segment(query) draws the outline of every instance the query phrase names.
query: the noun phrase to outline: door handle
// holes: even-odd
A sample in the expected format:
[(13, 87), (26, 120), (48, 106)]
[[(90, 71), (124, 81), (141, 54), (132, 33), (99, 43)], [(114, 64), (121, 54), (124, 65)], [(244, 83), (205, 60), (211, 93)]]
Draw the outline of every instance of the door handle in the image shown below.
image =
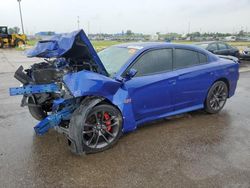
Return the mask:
[(169, 84), (174, 85), (176, 84), (176, 80), (169, 80)]

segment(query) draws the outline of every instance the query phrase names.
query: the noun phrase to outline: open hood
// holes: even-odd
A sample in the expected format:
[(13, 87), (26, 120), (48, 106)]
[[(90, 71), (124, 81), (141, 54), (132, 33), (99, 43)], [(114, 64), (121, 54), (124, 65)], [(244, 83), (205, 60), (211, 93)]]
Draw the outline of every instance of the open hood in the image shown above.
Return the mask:
[(83, 59), (91, 63), (94, 63), (98, 68), (98, 72), (106, 76), (109, 74), (107, 72), (96, 52), (91, 43), (86, 35), (83, 30), (79, 30), (68, 34), (57, 35), (52, 38), (49, 40), (39, 41), (34, 48), (27, 51), (26, 50), (26, 55), (29, 57), (51, 58), (62, 58)]

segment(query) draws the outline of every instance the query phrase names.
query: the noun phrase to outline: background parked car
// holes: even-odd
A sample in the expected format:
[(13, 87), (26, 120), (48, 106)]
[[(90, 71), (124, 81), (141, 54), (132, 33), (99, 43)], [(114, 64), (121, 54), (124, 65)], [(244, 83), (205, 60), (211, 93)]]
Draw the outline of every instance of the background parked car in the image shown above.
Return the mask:
[(197, 43), (195, 45), (207, 50), (215, 54), (220, 55), (228, 55), (232, 56), (239, 57), (239, 49), (236, 48), (227, 44), (228, 43), (213, 41), (209, 42), (205, 42)]
[(240, 58), (246, 60), (250, 60), (250, 46), (249, 46), (243, 50), (240, 54)]

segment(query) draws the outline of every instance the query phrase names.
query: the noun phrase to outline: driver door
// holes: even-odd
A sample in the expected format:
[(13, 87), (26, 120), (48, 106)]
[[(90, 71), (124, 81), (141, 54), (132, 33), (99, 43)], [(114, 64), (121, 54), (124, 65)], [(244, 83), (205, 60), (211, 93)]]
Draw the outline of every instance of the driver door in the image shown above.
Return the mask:
[(172, 92), (173, 86), (176, 82), (176, 75), (172, 72), (173, 56), (173, 49), (154, 49), (156, 50), (147, 51), (136, 60), (128, 69), (134, 69), (138, 71), (135, 77), (127, 81), (124, 85), (128, 91), (131, 98), (133, 109), (135, 116), (136, 120), (145, 119), (160, 116), (164, 114), (173, 110), (172, 97)]

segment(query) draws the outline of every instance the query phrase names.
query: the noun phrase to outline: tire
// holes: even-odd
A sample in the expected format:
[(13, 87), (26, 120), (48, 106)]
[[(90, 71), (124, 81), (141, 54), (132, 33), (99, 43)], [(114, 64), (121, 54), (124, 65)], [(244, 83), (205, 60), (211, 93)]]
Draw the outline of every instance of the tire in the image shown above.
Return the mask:
[(73, 114), (72, 119), (73, 119), (70, 123), (70, 128), (77, 129), (75, 128), (79, 129), (73, 131), (81, 132), (81, 141), (77, 143), (81, 143), (82, 151), (86, 154), (101, 152), (110, 148), (115, 144), (116, 144), (122, 134), (122, 116), (119, 110), (113, 106), (108, 104), (103, 104), (92, 107), (85, 115), (85, 108), (81, 106), (77, 109), (77, 113)]
[(21, 39), (16, 39), (15, 42), (15, 47), (19, 47), (25, 44), (25, 41)]
[(0, 41), (0, 48), (3, 48), (4, 47), (4, 43), (1, 39)]
[(224, 106), (226, 102), (228, 95), (228, 87), (226, 83), (222, 81), (217, 81), (210, 88), (205, 101), (205, 111), (210, 114), (214, 114), (219, 112)]
[[(46, 112), (41, 108), (43, 107), (28, 106), (29, 111), (33, 118), (35, 118), (35, 119), (40, 121), (47, 117), (47, 112)], [(32, 97), (29, 97), (28, 99), (28, 103), (31, 104), (35, 104), (37, 103), (33, 100), (36, 100)]]

